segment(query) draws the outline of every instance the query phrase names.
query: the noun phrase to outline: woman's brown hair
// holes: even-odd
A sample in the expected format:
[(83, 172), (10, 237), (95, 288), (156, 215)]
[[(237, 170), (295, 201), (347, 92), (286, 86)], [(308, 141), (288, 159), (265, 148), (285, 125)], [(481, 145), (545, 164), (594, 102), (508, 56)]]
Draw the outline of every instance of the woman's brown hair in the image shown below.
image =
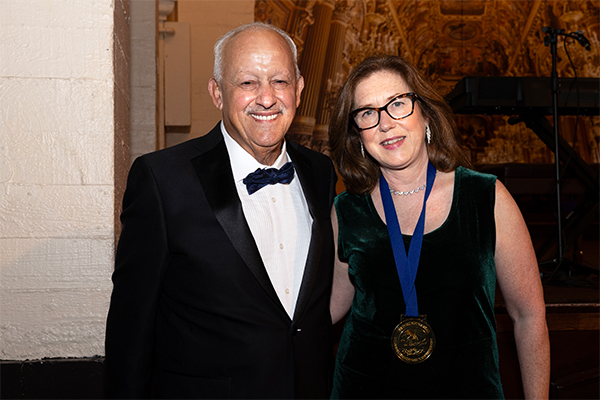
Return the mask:
[(353, 109), (355, 91), (358, 84), (376, 72), (387, 71), (397, 74), (403, 78), (410, 90), (418, 95), (417, 100), (424, 118), (428, 120), (432, 134), (431, 143), (426, 144), (430, 161), (437, 170), (444, 172), (454, 171), (458, 166), (473, 167), (460, 143), (460, 137), (451, 108), (447, 104), (444, 99), (411, 63), (399, 56), (370, 56), (352, 70), (340, 92), (336, 105), (333, 110), (329, 130), (329, 139), (332, 158), (338, 169), (348, 192), (358, 194), (369, 194), (376, 185), (381, 172), (376, 161), (368, 155), (363, 156), (360, 147), (360, 132), (348, 116)]

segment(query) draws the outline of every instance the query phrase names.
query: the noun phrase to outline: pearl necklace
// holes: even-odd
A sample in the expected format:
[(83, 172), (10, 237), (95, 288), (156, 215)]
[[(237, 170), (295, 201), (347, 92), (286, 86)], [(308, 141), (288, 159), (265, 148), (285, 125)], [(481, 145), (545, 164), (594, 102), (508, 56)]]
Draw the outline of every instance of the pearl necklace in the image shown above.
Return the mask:
[(402, 192), (404, 191), (397, 191), (390, 188), (390, 193), (392, 194), (401, 196), (402, 195), (411, 195), (420, 191), (426, 188), (426, 184), (425, 184), (420, 187), (412, 190), (410, 191)]

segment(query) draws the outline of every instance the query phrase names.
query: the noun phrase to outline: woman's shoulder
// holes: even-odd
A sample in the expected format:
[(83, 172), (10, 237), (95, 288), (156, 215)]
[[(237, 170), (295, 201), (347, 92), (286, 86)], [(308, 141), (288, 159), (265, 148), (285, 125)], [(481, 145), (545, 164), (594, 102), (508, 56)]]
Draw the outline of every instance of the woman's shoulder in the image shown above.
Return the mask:
[(343, 217), (343, 215), (350, 216), (354, 215), (362, 210), (367, 210), (371, 208), (369, 203), (370, 199), (370, 194), (355, 194), (345, 191), (336, 196), (334, 200), (335, 207), (338, 218)]
[(493, 211), (493, 206), (496, 200), (496, 187), (497, 177), (491, 174), (483, 173), (464, 167), (459, 167), (455, 172), (455, 188), (456, 198), (463, 206), (474, 207), (478, 205), (491, 205)]
[(358, 194), (354, 194), (347, 191), (344, 191), (336, 196), (334, 201), (335, 201), (336, 206), (339, 205), (345, 205), (361, 203), (365, 201), (368, 195)]
[(473, 185), (485, 187), (494, 186), (496, 182), (497, 178), (495, 175), (484, 173), (460, 166), (455, 171), (455, 181), (463, 183), (467, 185)]

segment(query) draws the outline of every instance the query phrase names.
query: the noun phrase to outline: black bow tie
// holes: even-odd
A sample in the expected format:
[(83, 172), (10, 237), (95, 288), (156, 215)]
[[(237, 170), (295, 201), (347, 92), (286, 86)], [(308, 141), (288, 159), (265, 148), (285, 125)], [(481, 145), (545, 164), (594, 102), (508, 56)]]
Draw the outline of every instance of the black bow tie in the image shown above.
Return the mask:
[(272, 168), (260, 169), (260, 168), (253, 172), (243, 179), (243, 183), (246, 185), (248, 193), (250, 195), (267, 185), (280, 183), (287, 184), (293, 180), (294, 174), (294, 168), (292, 162), (288, 162), (280, 169)]

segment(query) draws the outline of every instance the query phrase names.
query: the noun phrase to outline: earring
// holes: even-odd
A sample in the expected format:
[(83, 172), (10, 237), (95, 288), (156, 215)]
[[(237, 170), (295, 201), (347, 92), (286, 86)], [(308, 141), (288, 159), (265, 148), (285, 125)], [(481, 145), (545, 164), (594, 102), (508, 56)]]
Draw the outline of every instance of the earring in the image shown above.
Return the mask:
[(362, 142), (360, 142), (361, 152), (363, 158), (365, 158), (364, 146), (363, 146)]
[(425, 132), (426, 134), (427, 139), (427, 143), (430, 144), (431, 142), (431, 131), (429, 126), (426, 126)]

